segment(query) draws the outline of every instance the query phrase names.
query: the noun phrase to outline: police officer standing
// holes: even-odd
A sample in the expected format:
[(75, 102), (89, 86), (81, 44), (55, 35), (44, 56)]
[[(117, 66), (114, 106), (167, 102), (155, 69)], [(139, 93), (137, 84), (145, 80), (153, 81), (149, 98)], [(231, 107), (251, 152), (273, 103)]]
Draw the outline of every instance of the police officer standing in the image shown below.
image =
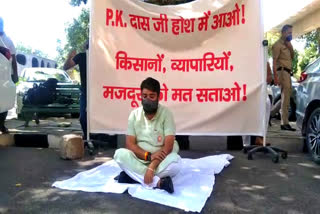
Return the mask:
[(272, 49), (273, 61), (274, 81), (275, 85), (280, 85), (281, 91), (281, 112), (282, 110), (281, 119), (281, 130), (294, 131), (296, 130), (290, 126), (288, 116), (289, 107), (290, 103), (291, 87), (292, 61), (294, 57), (294, 52), (293, 47), (291, 43), (292, 37), (292, 25), (284, 25), (281, 31), (281, 38), (273, 45)]

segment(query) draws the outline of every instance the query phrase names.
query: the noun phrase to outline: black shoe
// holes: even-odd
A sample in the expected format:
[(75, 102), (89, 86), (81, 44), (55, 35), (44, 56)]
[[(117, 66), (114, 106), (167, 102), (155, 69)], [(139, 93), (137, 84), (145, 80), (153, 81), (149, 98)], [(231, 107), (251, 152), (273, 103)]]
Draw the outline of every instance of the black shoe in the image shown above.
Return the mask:
[(284, 125), (281, 125), (281, 130), (291, 131), (295, 131), (297, 130), (293, 128), (288, 124)]
[(161, 178), (160, 181), (160, 189), (166, 190), (167, 192), (172, 193), (174, 192), (174, 188), (173, 186), (172, 179), (169, 177), (164, 177), (166, 178)]
[(9, 131), (4, 125), (0, 130), (2, 133), (3, 134), (9, 134)]
[(118, 183), (127, 183), (131, 184), (140, 183), (136, 181), (129, 176), (123, 171), (119, 174), (119, 175), (114, 178), (114, 180), (118, 180)]

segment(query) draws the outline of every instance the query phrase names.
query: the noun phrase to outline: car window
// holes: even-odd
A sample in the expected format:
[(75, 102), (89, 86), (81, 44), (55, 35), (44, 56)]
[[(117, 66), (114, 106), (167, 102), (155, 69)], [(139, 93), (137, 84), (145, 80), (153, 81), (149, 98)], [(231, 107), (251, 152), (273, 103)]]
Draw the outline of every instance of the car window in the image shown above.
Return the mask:
[(316, 60), (312, 65), (307, 68), (307, 73), (313, 73), (320, 72), (320, 58)]
[(72, 82), (70, 78), (64, 71), (56, 70), (29, 70), (25, 72), (25, 75), (24, 75), (27, 82), (44, 82), (50, 78), (54, 78), (58, 80), (58, 82), (63, 83), (68, 83)]

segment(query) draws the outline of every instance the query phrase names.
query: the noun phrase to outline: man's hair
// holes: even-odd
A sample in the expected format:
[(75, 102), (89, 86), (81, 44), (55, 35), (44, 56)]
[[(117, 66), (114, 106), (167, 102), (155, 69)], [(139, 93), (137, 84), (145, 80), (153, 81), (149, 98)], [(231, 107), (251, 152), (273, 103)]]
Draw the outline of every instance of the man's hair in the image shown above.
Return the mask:
[(160, 93), (160, 85), (159, 81), (150, 77), (149, 77), (142, 81), (142, 82), (140, 86), (141, 92), (143, 89), (147, 89), (151, 91), (156, 92), (159, 97)]
[(286, 24), (286, 25), (283, 26), (281, 32), (282, 33), (284, 33), (288, 30), (294, 27), (291, 25)]

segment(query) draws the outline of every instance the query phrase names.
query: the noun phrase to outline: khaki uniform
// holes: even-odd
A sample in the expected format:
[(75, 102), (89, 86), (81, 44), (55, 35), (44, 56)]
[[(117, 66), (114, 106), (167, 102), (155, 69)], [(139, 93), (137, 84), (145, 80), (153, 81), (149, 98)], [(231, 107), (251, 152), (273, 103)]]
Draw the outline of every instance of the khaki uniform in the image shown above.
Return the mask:
[[(288, 115), (289, 107), (290, 103), (291, 87), (291, 76), (284, 68), (288, 69), (292, 71), (292, 61), (291, 54), (289, 49), (285, 44), (285, 40), (284, 42), (281, 38), (273, 45), (272, 50), (273, 59), (276, 63), (276, 66), (277, 70), (279, 83), (281, 88), (281, 107), (282, 111), (281, 118), (281, 124), (284, 125), (289, 124)], [(283, 69), (279, 70), (278, 69), (282, 67), (282, 68)]]

